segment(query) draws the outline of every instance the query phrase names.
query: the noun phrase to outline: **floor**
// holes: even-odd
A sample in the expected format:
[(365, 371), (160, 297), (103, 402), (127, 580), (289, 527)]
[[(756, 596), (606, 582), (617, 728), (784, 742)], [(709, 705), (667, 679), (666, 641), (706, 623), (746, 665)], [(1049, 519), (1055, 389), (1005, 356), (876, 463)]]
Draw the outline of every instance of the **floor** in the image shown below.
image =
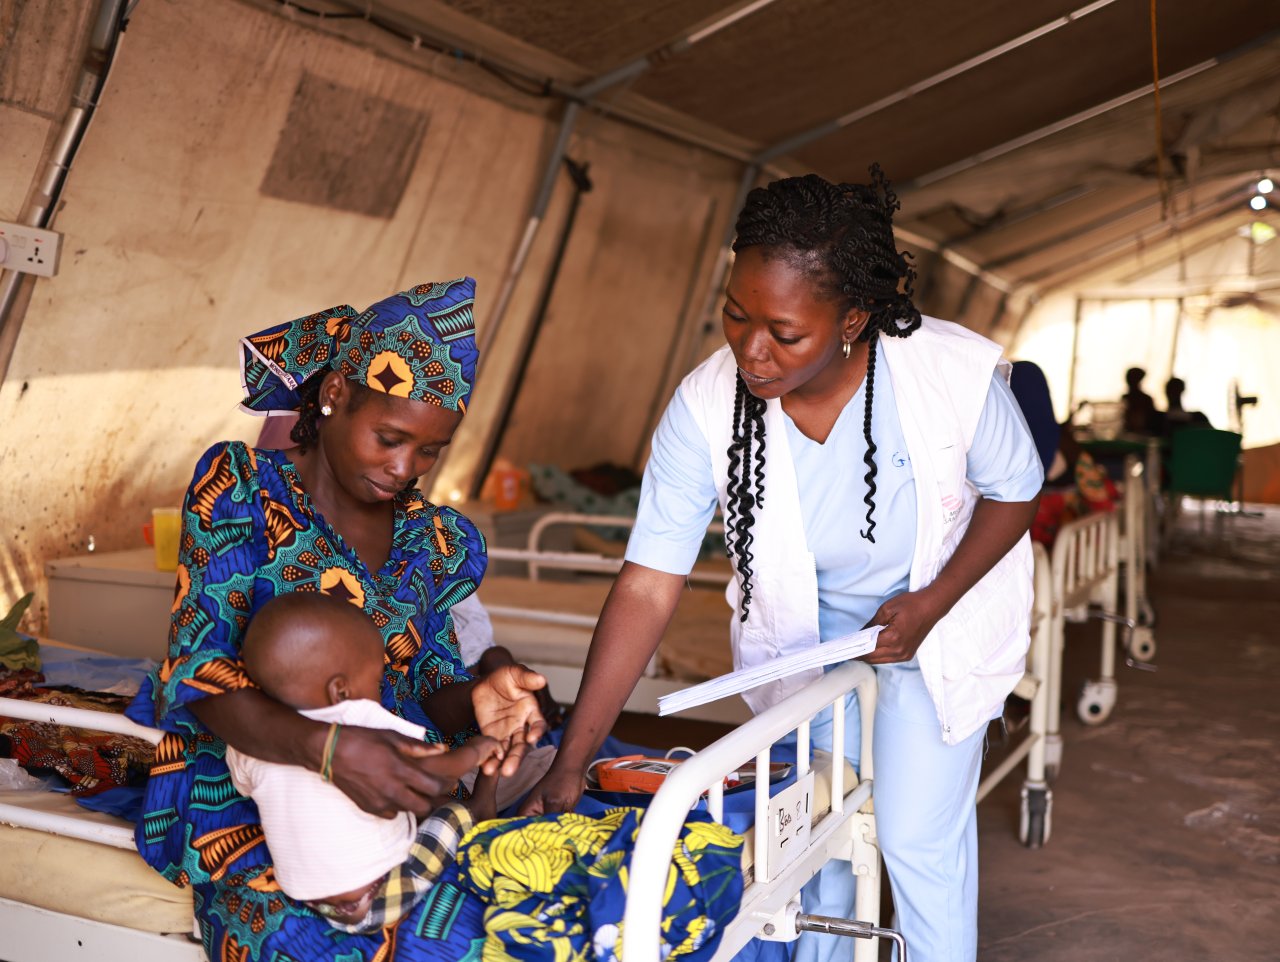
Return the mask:
[[(1261, 517), (1231, 517), (1218, 538), (1212, 517), (1202, 538), (1197, 513), (1186, 515), (1152, 577), (1150, 590), (1157, 613), (1155, 673), (1120, 667), (1118, 704), (1106, 724), (1088, 728), (1075, 717), (1075, 694), (1098, 665), (1098, 623), (1069, 626), (1064, 685), (1064, 763), (1053, 789), (1052, 837), (1044, 849), (1027, 850), (1016, 840), (1020, 779), (1007, 779), (979, 808), (982, 883), (979, 958), (985, 962), (1043, 962), (1280, 960), (1280, 509), (1270, 508)], [(623, 736), (649, 743), (707, 744), (724, 729), (638, 716), (624, 721)]]
[(1156, 611), (1157, 673), (1120, 668), (1118, 705), (1106, 724), (1090, 729), (1075, 718), (1074, 695), (1098, 665), (1097, 623), (1071, 627), (1064, 671), (1064, 760), (1054, 791), (1052, 838), (1042, 850), (1025, 850), (1015, 840), (1019, 785), (1007, 781), (979, 808), (982, 866), (980, 959), (1091, 962), (1095, 960), (1280, 960), (1280, 600), (1280, 509), (1271, 509), (1262, 517), (1232, 517), (1223, 538), (1199, 537), (1198, 515), (1187, 516), (1153, 574), (1150, 589)]

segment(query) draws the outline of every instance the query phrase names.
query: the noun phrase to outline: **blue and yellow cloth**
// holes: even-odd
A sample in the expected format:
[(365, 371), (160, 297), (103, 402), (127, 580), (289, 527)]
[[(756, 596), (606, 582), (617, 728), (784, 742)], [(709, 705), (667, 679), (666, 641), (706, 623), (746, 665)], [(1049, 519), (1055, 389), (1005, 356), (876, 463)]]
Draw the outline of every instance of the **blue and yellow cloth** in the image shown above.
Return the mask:
[(379, 301), (360, 313), (348, 305), (341, 305), (284, 323), (240, 340), (240, 361), (244, 394), (243, 409), (254, 415), (297, 411), (301, 403), (299, 388), (313, 376), (332, 370), (375, 391), (398, 397), (416, 400), (465, 413), (470, 398), (478, 358), (474, 319), (475, 280), (467, 277), (445, 282), (422, 284)]
[[(571, 814), (498, 820), (482, 823), (464, 838), (458, 856), (463, 885), (487, 904), (483, 914), (486, 934), (483, 962), (620, 962), (624, 954), (624, 916), (631, 854), (635, 849), (643, 810), (617, 807), (597, 816)], [(661, 929), (664, 958), (700, 962), (713, 956), (724, 929), (738, 911), (743, 887), (741, 869), (742, 837), (701, 814), (691, 813), (677, 840), (663, 898)]]

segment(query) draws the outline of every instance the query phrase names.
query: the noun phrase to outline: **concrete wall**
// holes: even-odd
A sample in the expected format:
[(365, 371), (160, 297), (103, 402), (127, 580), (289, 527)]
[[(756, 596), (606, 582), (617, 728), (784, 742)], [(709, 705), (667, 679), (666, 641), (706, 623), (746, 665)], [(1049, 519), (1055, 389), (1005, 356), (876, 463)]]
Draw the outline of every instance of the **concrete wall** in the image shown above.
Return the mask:
[[(44, 625), (42, 568), (46, 560), (82, 553), (91, 534), (100, 551), (134, 547), (152, 506), (178, 503), (199, 452), (219, 438), (255, 438), (260, 423), (239, 413), (235, 340), (270, 324), (338, 303), (363, 305), (412, 283), (470, 273), (478, 278), (480, 326), (522, 231), (555, 121), (549, 100), (488, 95), (371, 49), (234, 0), (147, 0), (135, 13), (101, 107), (69, 182), (57, 227), (66, 237), (60, 274), (35, 286), (8, 377), (0, 391), (0, 609), (27, 589), (40, 593), (27, 625)], [(608, 458), (629, 463), (648, 431), (666, 359), (651, 348), (685, 321), (685, 291), (707, 267), (696, 246), (707, 221), (719, 232), (737, 172), (731, 164), (599, 118), (586, 119), (569, 153), (591, 163), (597, 188), (585, 201), (518, 418), (521, 456), (575, 464)], [(63, 91), (90, 3), (28, 3), (0, 7), (11, 53), (50, 70), (33, 95), (0, 86), (0, 219), (16, 217), (61, 104), (51, 90)], [(504, 378), (539, 290), (555, 235), (549, 228), (539, 240), (457, 443), (457, 471), (467, 464), (491, 410), (482, 386)], [(551, 228), (562, 218), (567, 194), (562, 183), (547, 219)]]

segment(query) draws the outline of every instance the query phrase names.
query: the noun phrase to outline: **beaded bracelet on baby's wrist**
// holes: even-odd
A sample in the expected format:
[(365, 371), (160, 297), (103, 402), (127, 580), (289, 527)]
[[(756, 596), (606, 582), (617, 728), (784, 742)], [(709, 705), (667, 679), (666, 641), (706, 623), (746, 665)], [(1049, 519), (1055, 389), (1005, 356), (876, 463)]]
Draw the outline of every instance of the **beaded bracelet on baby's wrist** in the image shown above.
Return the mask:
[(322, 762), (319, 774), (324, 782), (332, 782), (332, 764), (340, 732), (342, 726), (336, 722), (330, 724), (322, 754)]

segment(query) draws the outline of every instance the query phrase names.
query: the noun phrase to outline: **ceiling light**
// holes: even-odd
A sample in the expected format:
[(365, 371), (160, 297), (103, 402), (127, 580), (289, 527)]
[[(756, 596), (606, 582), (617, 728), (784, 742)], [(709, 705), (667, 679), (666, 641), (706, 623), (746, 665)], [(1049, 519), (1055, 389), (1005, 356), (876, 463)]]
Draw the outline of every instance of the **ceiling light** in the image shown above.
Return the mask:
[(1252, 197), (1249, 202), (1252, 209), (1260, 211), (1267, 207), (1267, 201), (1265, 197), (1259, 194)]
[(1256, 186), (1259, 193), (1262, 194), (1270, 193), (1275, 187), (1274, 182), (1268, 177), (1263, 177), (1258, 181)]

